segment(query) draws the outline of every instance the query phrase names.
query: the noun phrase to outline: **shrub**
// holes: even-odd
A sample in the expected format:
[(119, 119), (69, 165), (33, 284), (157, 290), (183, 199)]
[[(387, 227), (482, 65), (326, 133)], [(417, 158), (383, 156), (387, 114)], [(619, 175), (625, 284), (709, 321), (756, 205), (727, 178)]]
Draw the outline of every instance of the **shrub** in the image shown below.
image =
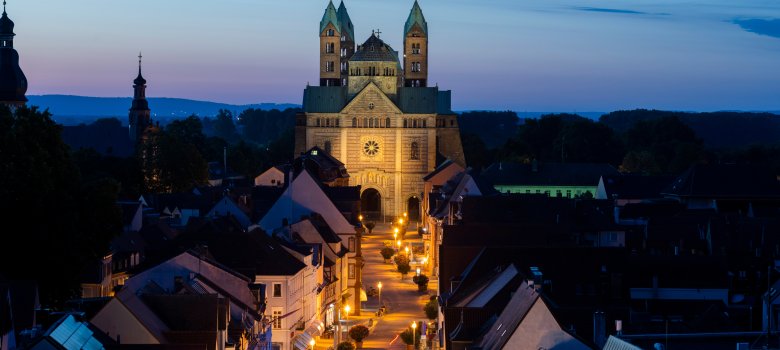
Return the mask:
[(437, 318), (438, 316), (438, 304), (437, 299), (433, 298), (427, 303), (426, 303), (423, 309), (428, 319), (433, 320)]
[(380, 251), (380, 253), (384, 259), (386, 261), (390, 259), (395, 255), (395, 251), (393, 248), (385, 246)]
[(365, 225), (366, 229), (368, 229), (369, 234), (371, 234), (376, 225), (374, 222), (367, 222)]
[(355, 350), (355, 346), (350, 342), (346, 341), (338, 344), (336, 349), (339, 350)]
[(414, 342), (414, 335), (411, 330), (412, 329), (405, 329), (400, 335), (401, 340), (407, 345), (412, 345)]
[(409, 258), (405, 255), (400, 254), (395, 256), (395, 262), (397, 266), (397, 271), (401, 273), (402, 277), (406, 275), (411, 269)]
[(356, 325), (352, 327), (351, 327), (348, 332), (350, 337), (356, 341), (356, 342), (360, 342), (364, 339), (369, 335), (369, 330), (366, 326), (362, 325)]

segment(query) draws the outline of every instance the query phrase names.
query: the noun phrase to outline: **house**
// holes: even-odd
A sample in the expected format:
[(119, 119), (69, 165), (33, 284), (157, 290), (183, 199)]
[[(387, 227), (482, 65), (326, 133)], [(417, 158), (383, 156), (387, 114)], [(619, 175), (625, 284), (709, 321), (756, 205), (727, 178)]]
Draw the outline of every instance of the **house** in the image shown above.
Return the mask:
[(259, 221), (258, 226), (268, 233), (272, 233), (287, 229), (290, 224), (296, 222), (303, 217), (307, 217), (313, 214), (318, 214), (331, 230), (335, 232), (348, 249), (347, 260), (347, 280), (353, 291), (352, 295), (354, 299), (351, 303), (355, 310), (355, 314), (359, 314), (360, 305), (362, 256), (360, 248), (360, 235), (362, 228), (357, 227), (348, 221), (342, 213), (328, 197), (321, 186), (308, 170), (303, 170), (290, 182), (284, 192), (268, 211), (266, 215)]
[(142, 203), (137, 201), (133, 202), (129, 201), (120, 201), (118, 203), (122, 212), (122, 220), (123, 228), (125, 232), (137, 232), (141, 230), (143, 223), (143, 207)]
[(752, 216), (756, 209), (766, 207), (776, 209), (780, 207), (780, 181), (775, 173), (768, 168), (746, 165), (697, 164), (692, 166), (677, 178), (661, 192), (664, 197), (674, 199), (684, 204), (690, 209), (713, 209), (725, 212), (741, 212)]
[(328, 186), (349, 186), (349, 175), (344, 164), (330, 154), (330, 150), (324, 150), (319, 147), (315, 146), (301, 154), (293, 160), (292, 166), (296, 173), (300, 172), (305, 169), (311, 173), (320, 182)]
[(494, 185), (495, 189), (503, 193), (544, 194), (548, 196), (573, 198), (582, 196), (593, 198), (597, 193), (599, 182), (602, 176), (616, 176), (620, 173), (611, 165), (604, 163), (539, 163), (535, 160), (529, 164), (502, 162), (492, 164), (484, 171), (483, 176)]
[(32, 281), (19, 281), (5, 280), (0, 277), (0, 349), (12, 349), (23, 346), (25, 342), (24, 333), (36, 330), (39, 324), (36, 315), (36, 311), (41, 307), (39, 299), (38, 287), (36, 283)]
[(231, 216), (238, 222), (239, 222), (244, 229), (247, 229), (252, 223), (248, 212), (243, 209), (232, 199), (229, 196), (225, 195), (220, 201), (216, 203), (212, 209), (205, 216), (213, 218)]
[(616, 206), (622, 207), (630, 203), (639, 203), (649, 200), (662, 198), (661, 193), (675, 178), (667, 176), (650, 176), (631, 174), (624, 174), (622, 175), (605, 175), (600, 178), (597, 189), (595, 193), (595, 199), (606, 200), (614, 200)]
[(434, 188), (439, 188), (443, 186), (456, 175), (465, 171), (465, 168), (454, 162), (450, 159), (448, 159), (443, 162), (430, 173), (423, 178), (424, 184), (423, 198), (421, 210), (423, 214), (423, 218), (430, 210), (430, 200), (429, 198), (433, 192)]
[(521, 283), (502, 312), (472, 349), (487, 350), (498, 350), (502, 349), (523, 350), (553, 349), (568, 350), (587, 350), (592, 348), (562, 328), (544, 298), (537, 291), (534, 287), (525, 282)]
[(70, 314), (66, 314), (49, 328), (43, 335), (27, 348), (31, 350), (47, 350), (70, 349), (88, 349), (101, 350), (116, 347), (116, 342), (88, 322), (78, 320), (76, 315)]
[(261, 349), (270, 349), (270, 340), (263, 322), (262, 307), (264, 300), (262, 289), (245, 276), (216, 262), (203, 252), (188, 250), (138, 273), (128, 279), (121, 289), (90, 321), (98, 328), (122, 344), (184, 344), (194, 348), (223, 350), (229, 348), (254, 350), (260, 340), (265, 340), (267, 344)]
[(254, 182), (255, 186), (263, 186), (282, 187), (285, 183), (285, 179), (287, 175), (289, 166), (273, 166), (262, 173), (256, 177), (255, 176)]
[(289, 230), (292, 240), (299, 243), (318, 245), (322, 251), (323, 261), (322, 278), (318, 282), (318, 288), (322, 290), (319, 315), (325, 327), (334, 326), (337, 320), (334, 312), (342, 308), (342, 300), (352, 291), (348, 283), (349, 279), (349, 261), (347, 257), (348, 249), (344, 246), (340, 237), (333, 232), (324, 220), (316, 214), (291, 225)]

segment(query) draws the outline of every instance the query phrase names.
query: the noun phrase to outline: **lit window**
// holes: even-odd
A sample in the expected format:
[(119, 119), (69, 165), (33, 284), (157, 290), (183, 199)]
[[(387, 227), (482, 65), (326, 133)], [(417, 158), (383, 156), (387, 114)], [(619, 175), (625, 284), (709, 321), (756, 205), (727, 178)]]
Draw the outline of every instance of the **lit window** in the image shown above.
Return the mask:
[(281, 283), (273, 283), (272, 297), (278, 298), (282, 296), (282, 287)]
[(282, 311), (280, 310), (273, 310), (272, 312), (273, 328), (276, 329), (281, 329), (282, 327), (282, 318), (281, 320), (282, 315)]

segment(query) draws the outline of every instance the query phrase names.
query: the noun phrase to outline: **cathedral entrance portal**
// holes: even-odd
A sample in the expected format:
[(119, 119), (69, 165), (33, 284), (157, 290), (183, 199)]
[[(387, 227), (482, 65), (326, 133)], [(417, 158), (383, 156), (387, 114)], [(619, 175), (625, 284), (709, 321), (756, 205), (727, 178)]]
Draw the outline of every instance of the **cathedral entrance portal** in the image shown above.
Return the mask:
[(381, 194), (377, 190), (372, 188), (367, 188), (361, 195), (361, 212), (364, 218), (372, 220), (382, 220), (381, 215), (382, 211), (381, 206)]
[(420, 219), (420, 200), (418, 197), (414, 196), (408, 199), (407, 206), (407, 211), (409, 218), (410, 221), (419, 221)]

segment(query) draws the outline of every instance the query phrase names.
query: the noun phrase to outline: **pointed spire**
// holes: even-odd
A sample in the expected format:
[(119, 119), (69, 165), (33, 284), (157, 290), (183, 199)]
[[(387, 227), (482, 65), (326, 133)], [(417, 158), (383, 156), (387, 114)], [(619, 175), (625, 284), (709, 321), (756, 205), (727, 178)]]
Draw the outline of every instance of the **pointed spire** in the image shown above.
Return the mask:
[(342, 34), (346, 33), (349, 36), (350, 40), (354, 40), (353, 25), (352, 23), (345, 5), (344, 4), (343, 0), (342, 0), (338, 9), (337, 13), (339, 24), (340, 30)]
[(136, 79), (134, 80), (134, 84), (139, 86), (141, 85), (145, 85), (147, 81), (143, 78), (142, 73), (142, 55), (140, 51), (139, 50), (138, 61), (138, 75)]
[(405, 26), (404, 35), (408, 34), (415, 24), (419, 25), (424, 34), (428, 33), (427, 23), (417, 0), (415, 0), (409, 16), (406, 22)]
[(332, 1), (330, 0), (322, 19), (320, 23), (320, 30), (319, 34), (321, 34), (326, 28), (329, 23), (332, 23), (335, 28), (340, 31), (340, 27), (339, 24), (337, 11)]

